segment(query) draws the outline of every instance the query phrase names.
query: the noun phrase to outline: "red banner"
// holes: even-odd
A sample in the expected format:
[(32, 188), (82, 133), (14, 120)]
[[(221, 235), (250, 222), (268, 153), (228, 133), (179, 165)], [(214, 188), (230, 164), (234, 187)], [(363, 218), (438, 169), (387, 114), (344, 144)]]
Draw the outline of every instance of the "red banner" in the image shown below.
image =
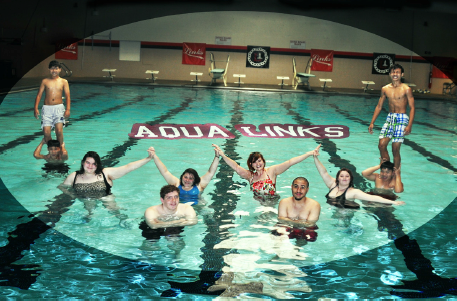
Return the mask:
[(451, 57), (433, 57), (432, 60), (433, 64), (432, 77), (435, 78), (443, 78), (448, 79), (453, 77), (454, 73), (454, 67), (457, 63), (457, 60)]
[(311, 57), (313, 60), (311, 68), (312, 71), (321, 71), (332, 72), (333, 68), (333, 57), (334, 51), (332, 50), (327, 50), (311, 49)]
[(62, 43), (60, 44), (56, 44), (56, 48), (55, 59), (60, 59), (77, 60), (78, 58), (78, 46), (77, 42), (64, 46), (66, 45)]
[(182, 64), (197, 65), (205, 65), (206, 53), (206, 44), (204, 43), (183, 43), (183, 47)]

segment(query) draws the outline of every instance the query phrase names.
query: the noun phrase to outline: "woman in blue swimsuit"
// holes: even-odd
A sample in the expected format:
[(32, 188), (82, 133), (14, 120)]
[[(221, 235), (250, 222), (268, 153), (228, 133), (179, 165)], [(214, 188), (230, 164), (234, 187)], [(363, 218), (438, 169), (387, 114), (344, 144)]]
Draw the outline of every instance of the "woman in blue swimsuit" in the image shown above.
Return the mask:
[(402, 201), (394, 201), (383, 198), (379, 196), (367, 194), (360, 190), (353, 187), (353, 177), (351, 171), (345, 168), (338, 171), (336, 179), (330, 176), (325, 168), (318, 158), (319, 154), (319, 148), (316, 148), (313, 155), (315, 164), (326, 186), (330, 189), (326, 196), (328, 203), (337, 207), (344, 208), (351, 208), (356, 209), (360, 207), (354, 200), (355, 199), (394, 205), (401, 205), (406, 204)]
[(198, 174), (194, 169), (190, 168), (186, 169), (182, 174), (179, 179), (170, 173), (167, 168), (159, 158), (156, 154), (154, 148), (152, 148), (153, 152), (153, 159), (159, 171), (169, 185), (173, 185), (179, 188), (180, 192), (180, 200), (185, 203), (192, 202), (192, 205), (198, 204), (198, 199), (200, 195), (207, 186), (216, 172), (219, 161), (219, 157), (217, 151), (213, 161), (209, 169), (201, 178)]

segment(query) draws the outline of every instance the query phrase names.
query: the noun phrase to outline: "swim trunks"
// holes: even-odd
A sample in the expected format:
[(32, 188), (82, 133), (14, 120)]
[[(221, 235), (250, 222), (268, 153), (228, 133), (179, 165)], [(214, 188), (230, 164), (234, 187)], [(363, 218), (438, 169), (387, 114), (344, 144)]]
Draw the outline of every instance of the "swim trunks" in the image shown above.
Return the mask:
[(393, 138), (391, 142), (398, 142), (402, 143), (404, 140), (404, 131), (409, 122), (409, 118), (407, 114), (403, 113), (389, 113), (380, 133), (379, 139), (386, 138), (384, 137)]
[(327, 198), (327, 203), (336, 207), (340, 208), (359, 209), (360, 205), (357, 203), (353, 201), (349, 200), (346, 199), (346, 193), (349, 187), (340, 195), (337, 196), (333, 198), (329, 196), (330, 192), (338, 186), (335, 186), (327, 193), (325, 197)]
[(189, 205), (194, 205), (198, 204), (198, 200), (200, 193), (200, 192), (197, 186), (193, 186), (191, 190), (187, 191), (183, 189), (181, 185), (178, 186), (178, 187), (180, 191), (180, 195), (179, 195), (181, 204), (182, 203), (193, 203)]
[(276, 190), (275, 185), (270, 178), (268, 174), (267, 175), (267, 179), (263, 180), (259, 180), (255, 182), (251, 182), (254, 176), (254, 174), (253, 174), (250, 182), (251, 186), (251, 190), (256, 194), (263, 195), (272, 195), (272, 196), (276, 194)]
[(42, 108), (42, 117), (41, 128), (49, 126), (52, 128), (50, 129), (54, 128), (55, 124), (59, 123), (63, 123), (63, 126), (65, 126), (65, 120), (64, 118), (65, 108), (63, 104), (60, 104), (56, 105), (43, 105)]

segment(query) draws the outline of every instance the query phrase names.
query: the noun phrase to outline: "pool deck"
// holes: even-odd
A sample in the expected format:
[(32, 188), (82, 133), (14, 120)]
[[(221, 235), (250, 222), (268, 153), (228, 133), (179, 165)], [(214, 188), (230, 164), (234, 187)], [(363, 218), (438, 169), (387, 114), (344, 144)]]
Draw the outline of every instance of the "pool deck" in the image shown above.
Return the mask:
[[(229, 90), (252, 91), (280, 92), (295, 93), (312, 93), (334, 95), (332, 94), (355, 95), (364, 95), (368, 97), (379, 97), (380, 90), (372, 90), (341, 88), (327, 88), (324, 92), (321, 87), (312, 86), (308, 89), (299, 85), (296, 90), (290, 85), (284, 85), (281, 89), (280, 85), (250, 84), (242, 84), (240, 88), (236, 83), (230, 83), (226, 88), (222, 82), (211, 85), (210, 81), (202, 81), (197, 84), (190, 81), (166, 80), (156, 80), (156, 83), (152, 83), (151, 79), (125, 78), (116, 78), (112, 81), (105, 78), (97, 77), (67, 77), (69, 83), (99, 84), (108, 85), (135, 85), (155, 87), (177, 87), (201, 89), (224, 89)], [(6, 94), (10, 91), (21, 91), (31, 89), (37, 89), (41, 82), (42, 78), (22, 78), (11, 90), (5, 89), (0, 89), (0, 95)], [(413, 92), (415, 99), (445, 100), (457, 102), (457, 94), (445, 95), (441, 94), (421, 93)]]

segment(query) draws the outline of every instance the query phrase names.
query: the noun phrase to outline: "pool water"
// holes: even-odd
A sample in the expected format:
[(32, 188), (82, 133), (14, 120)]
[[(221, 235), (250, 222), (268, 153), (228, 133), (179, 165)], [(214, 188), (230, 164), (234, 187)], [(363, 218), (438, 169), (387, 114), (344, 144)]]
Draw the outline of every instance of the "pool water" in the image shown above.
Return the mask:
[[(457, 147), (455, 139), (457, 102), (443, 99), (416, 100), (416, 115), (412, 133), (401, 148), (405, 206), (374, 206), (363, 202), (360, 210), (338, 209), (326, 204), (324, 196), (328, 191), (310, 158), (294, 166), (278, 177), (276, 187), (282, 197), (289, 197), (291, 181), (298, 176), (304, 176), (311, 182), (308, 196), (318, 201), (322, 208), (317, 230), (309, 230), (305, 239), (274, 235), (277, 222), (277, 202), (260, 202), (253, 199), (248, 183), (232, 171), (222, 160), (216, 173), (195, 209), (198, 215), (198, 225), (159, 232), (141, 228), (145, 208), (159, 203), (159, 190), (166, 183), (152, 162), (114, 182), (113, 198), (104, 201), (73, 199), (56, 187), (65, 179), (67, 171), (47, 171), (42, 160), (34, 160), (32, 153), (42, 138), (39, 121), (33, 118), (32, 107), (36, 91), (9, 94), (1, 104), (0, 123), (3, 133), (0, 137), (0, 174), (2, 182), (2, 226), (0, 232), (0, 292), (2, 296), (26, 298), (159, 297), (213, 298), (218, 295), (266, 298), (331, 298), (434, 297), (454, 295), (457, 264), (453, 260), (457, 247), (454, 234), (453, 215), (457, 209), (456, 196)], [(377, 134), (370, 135), (367, 130), (378, 98), (368, 95), (342, 95), (130, 86), (71, 84), (72, 103), (70, 123), (64, 130), (65, 143), (69, 153), (68, 172), (76, 171), (84, 154), (91, 149), (98, 152), (105, 167), (120, 166), (147, 156), (146, 150), (152, 145), (171, 173), (178, 177), (185, 168), (191, 167), (204, 174), (213, 160), (212, 142), (220, 145), (227, 155), (244, 167), (251, 151), (262, 151), (269, 167), (302, 154), (322, 143), (320, 159), (333, 177), (342, 166), (353, 170), (356, 187), (368, 192), (374, 185), (361, 176), (361, 171), (378, 163)], [(240, 124), (282, 124), (347, 126), (350, 136), (342, 139), (245, 137), (234, 127)], [(128, 136), (134, 123), (156, 124), (216, 124), (231, 132), (235, 138), (193, 139), (133, 139)], [(387, 113), (384, 109), (374, 126), (378, 133)]]

